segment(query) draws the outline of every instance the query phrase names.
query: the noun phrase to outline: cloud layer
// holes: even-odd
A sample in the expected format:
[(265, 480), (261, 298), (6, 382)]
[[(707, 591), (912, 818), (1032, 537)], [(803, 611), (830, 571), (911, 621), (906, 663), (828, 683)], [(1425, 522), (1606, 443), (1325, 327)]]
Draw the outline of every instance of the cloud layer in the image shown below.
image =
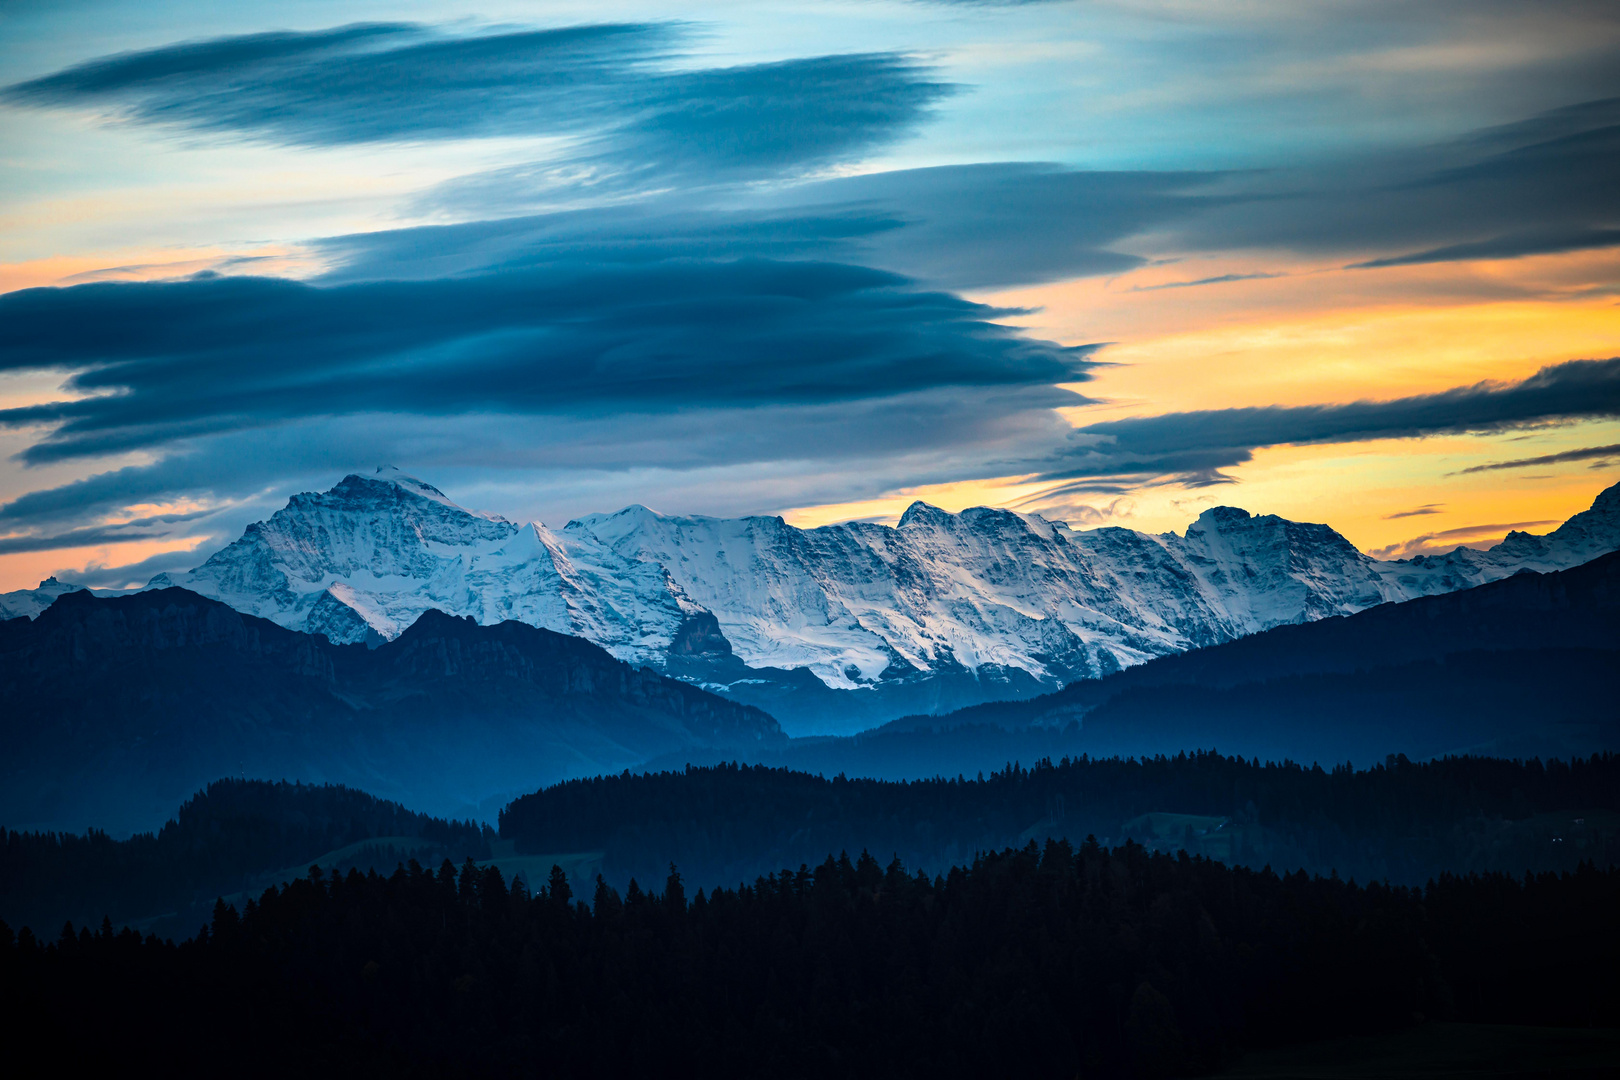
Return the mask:
[(159, 447), (183, 439), (305, 417), (374, 412), (441, 415), (472, 412), (523, 414), (663, 413), (693, 408), (828, 404), (949, 388), (1032, 387), (1084, 379), (1087, 351), (1029, 339), (992, 321), (998, 312), (947, 294), (917, 291), (889, 273), (831, 263), (746, 261), (615, 267), (572, 265), (487, 276), (319, 287), (275, 279), (235, 278), (29, 290), (0, 296), (0, 369), (57, 368), (77, 371), (68, 384), (81, 398), (0, 411), (0, 425), (56, 425), (23, 456), (32, 462)]
[[(448, 225), (299, 240), (331, 269), (316, 279), (208, 278), (21, 292), (0, 296), (0, 371), (63, 371), (61, 399), (0, 411), (25, 464), (65, 462), (106, 472), (0, 505), (0, 554), (161, 537), (179, 529), (226, 535), (289, 485), (329, 481), (332, 470), (385, 459), (477, 477), (510, 474), (618, 493), (616, 476), (656, 474), (659, 492), (707, 485), (708, 510), (741, 510), (866, 497), (913, 484), (1018, 475), (1119, 498), (1145, 483), (1219, 484), (1260, 446), (1483, 431), (1620, 414), (1620, 360), (1555, 365), (1518, 384), (1481, 384), (1397, 401), (1213, 410), (1069, 427), (1055, 409), (1085, 401), (1064, 386), (1090, 377), (1094, 347), (1066, 348), (1002, 326), (1006, 313), (958, 294), (1132, 271), (1150, 260), (1210, 252), (1286, 251), (1326, 265), (1371, 268), (1568, 252), (1620, 245), (1620, 110), (1610, 73), (1570, 79), (1591, 100), (1457, 138), (1344, 139), (1332, 153), (1281, 153), (1272, 168), (1084, 169), (1089, 143), (1013, 139), (1057, 117), (1084, 126), (1094, 96), (1139, 97), (1141, 88), (1078, 81), (1073, 100), (1045, 85), (1003, 98), (954, 85), (953, 70), (1006, 79), (1004, 58), (940, 48), (926, 56), (842, 37), (844, 52), (718, 67), (695, 52), (696, 29), (644, 20), (550, 29), (458, 29), (396, 22), (221, 37), (105, 56), (0, 90), (10, 106), (72, 110), (144, 128), (161, 144), (340, 149), (351, 164), (377, 145), (430, 142), (445, 161), (489, 161), (489, 144), (459, 151), (454, 142), (500, 138), (498, 161), (531, 160), (416, 188), (403, 212)], [(1208, 63), (1262, 37), (1296, 56), (1426, 64), (1407, 44), (1443, 42), (1448, 31), (1392, 32), (1358, 13), (1352, 41), (1338, 15), (1276, 7), (1246, 29), (1229, 24), (1142, 46), (1185, 53), (1187, 72), (1235, 87), (1253, 70)], [(995, 137), (905, 159), (953, 164), (875, 172), (876, 152), (988, 96), (1002, 111)], [(178, 492), (213, 509), (165, 518), (113, 513), (137, 501), (172, 502)], [(1185, 275), (1149, 289), (1199, 289), (1272, 276), (1260, 271)], [(1480, 467), (1487, 470), (1601, 459), (1611, 447)], [(986, 145), (1068, 159), (967, 163)], [(1295, 67), (1280, 68), (1292, 103), (1314, 84)], [(1277, 128), (1262, 102), (1248, 116), (1256, 130)], [(785, 56), (775, 41), (731, 54)]]
[(292, 146), (317, 146), (509, 136), (564, 137), (575, 145), (534, 166), (503, 170), (468, 183), (468, 192), (486, 187), (582, 185), (611, 191), (669, 184), (677, 178), (742, 178), (804, 168), (850, 157), (912, 129), (951, 88), (906, 57), (884, 53), (823, 56), (723, 68), (675, 70), (684, 31), (678, 24), (599, 24), (454, 37), (416, 24), (362, 24), (308, 33), (276, 32), (206, 40), (101, 58), (4, 89), (4, 99), (14, 104), (100, 109), (135, 123)]
[(1072, 446), (1043, 473), (1042, 479), (1064, 480), (1101, 476), (1177, 477), (1196, 483), (1223, 480), (1219, 470), (1251, 460), (1253, 450), (1269, 446), (1425, 436), (1445, 433), (1488, 432), (1541, 423), (1620, 416), (1620, 357), (1603, 360), (1573, 361), (1545, 367), (1529, 378), (1517, 383), (1484, 382), (1439, 393), (1380, 402), (1368, 401), (1339, 405), (1253, 407), (1178, 413), (1094, 423), (1077, 429)]
[(5, 96), (14, 103), (107, 108), (131, 121), (206, 132), (237, 134), (291, 145), (325, 145), (406, 139), (425, 140), (499, 134), (561, 134), (581, 130), (630, 104), (628, 87), (672, 48), (673, 28), (647, 25), (606, 25), (449, 38), (412, 24), (361, 24), (308, 33), (274, 32), (189, 42), (97, 59), (8, 88)]
[(512, 135), (563, 138), (535, 161), (460, 177), (424, 196), (422, 206), (457, 217), (504, 217), (632, 195), (684, 193), (683, 212), (704, 209), (691, 196), (718, 185), (729, 190), (707, 206), (741, 215), (876, 217), (901, 228), (875, 229), (860, 248), (861, 261), (951, 288), (999, 287), (1130, 269), (1141, 257), (1117, 250), (1127, 238), (1150, 236), (1168, 250), (1284, 249), (1349, 258), (1352, 266), (1375, 267), (1564, 252), (1620, 244), (1620, 98), (1583, 102), (1444, 142), (1356, 154), (1328, 165), (1219, 173), (1094, 172), (1059, 166), (1003, 162), (868, 175), (790, 188), (764, 200), (734, 187), (748, 180), (802, 178), (915, 131), (955, 88), (912, 57), (892, 52), (829, 55), (719, 68), (693, 64), (681, 24), (640, 22), (468, 33), (408, 23), (360, 24), (304, 33), (278, 32), (200, 40), (95, 59), (4, 90), (12, 104), (99, 110), (136, 122), (212, 136), (308, 147)]
[(1390, 153), (1369, 153), (1334, 166), (1233, 175), (1207, 213), (1177, 229), (1179, 242), (1204, 249), (1281, 248), (1306, 253), (1375, 253), (1350, 264), (1354, 269), (1565, 252), (1620, 244), (1620, 101), (1607, 99), (1572, 106), (1461, 139)]

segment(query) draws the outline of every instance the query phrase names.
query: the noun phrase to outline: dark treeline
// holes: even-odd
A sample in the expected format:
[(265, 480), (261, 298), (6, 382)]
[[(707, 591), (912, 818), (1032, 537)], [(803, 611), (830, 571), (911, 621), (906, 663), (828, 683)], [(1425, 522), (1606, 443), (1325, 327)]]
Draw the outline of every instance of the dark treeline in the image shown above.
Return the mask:
[(1548, 1025), (1613, 1024), (1620, 1003), (1613, 915), (1620, 907), (1620, 870), (1531, 877), (1446, 876), (1422, 891), (1228, 867), (1205, 859), (1051, 841), (980, 858), (937, 879), (846, 857), (693, 898), (672, 871), (661, 894), (599, 886), (590, 906), (574, 900), (560, 871), (533, 897), (489, 867), (400, 868), (393, 874), (310, 875), (237, 910), (220, 905), (207, 931), (180, 945), (133, 933), (65, 929), (49, 944), (0, 928), (0, 1008), (12, 1045), (48, 1046), (58, 1069), (156, 1064), (178, 1073), (228, 1063), (232, 1073), (324, 1072), (373, 1075), (1038, 1076), (1152, 1076), (1211, 1070), (1254, 1047), (1395, 1028), (1433, 1018)]
[(1125, 822), (1152, 811), (1228, 818), (1214, 837), (1176, 837), (1172, 843), (1231, 862), (1417, 885), (1442, 872), (1571, 870), (1583, 858), (1605, 867), (1620, 860), (1620, 755), (1605, 754), (1566, 763), (1458, 757), (1417, 764), (1398, 757), (1369, 769), (1306, 767), (1244, 760), (1211, 752), (1144, 759), (1065, 759), (1027, 769), (1014, 766), (985, 778), (896, 782), (821, 776), (773, 768), (729, 765), (565, 782), (513, 801), (500, 817), (501, 835), (530, 854), (603, 850), (610, 881), (657, 880), (673, 859), (695, 884), (736, 884), (778, 866), (817, 861), (826, 851), (867, 849), (934, 872), (970, 860), (973, 854), (1050, 836), (1121, 838)]
[(470, 822), (447, 822), (346, 787), (228, 779), (215, 782), (186, 802), (161, 830), (119, 841), (96, 829), (81, 835), (0, 830), (0, 914), (20, 924), (69, 918), (82, 922), (147, 918), (201, 904), (205, 914), (220, 895), (263, 886), (262, 875), (289, 868), (307, 868), (312, 859), (371, 838), (412, 837), (453, 856), (489, 857), (487, 830)]

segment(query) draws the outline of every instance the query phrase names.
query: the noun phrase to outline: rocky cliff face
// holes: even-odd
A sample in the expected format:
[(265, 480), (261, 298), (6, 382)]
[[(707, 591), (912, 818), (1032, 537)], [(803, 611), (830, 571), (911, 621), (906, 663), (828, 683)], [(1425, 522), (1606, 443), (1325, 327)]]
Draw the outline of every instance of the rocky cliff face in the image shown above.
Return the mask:
[[(1546, 537), (1515, 533), (1495, 548), (1394, 562), (1373, 561), (1330, 528), (1222, 506), (1206, 511), (1182, 533), (1147, 534), (1119, 528), (1079, 530), (1033, 515), (981, 507), (954, 514), (917, 502), (895, 528), (863, 522), (800, 530), (772, 516), (731, 519), (666, 516), (638, 506), (572, 521), (559, 530), (462, 510), (429, 484), (387, 470), (346, 478), (329, 492), (301, 495), (194, 571), (153, 582), (183, 586), (283, 625), (347, 642), (391, 640), (429, 609), (493, 624), (508, 619), (588, 638), (626, 661), (656, 667), (766, 707), (797, 732), (851, 730), (900, 715), (1042, 692), (1063, 683), (1282, 625), (1360, 611), (1377, 604), (1466, 588), (1526, 569), (1553, 571), (1620, 548), (1620, 486), (1604, 492), (1592, 507)], [(814, 686), (787, 676), (809, 672)]]

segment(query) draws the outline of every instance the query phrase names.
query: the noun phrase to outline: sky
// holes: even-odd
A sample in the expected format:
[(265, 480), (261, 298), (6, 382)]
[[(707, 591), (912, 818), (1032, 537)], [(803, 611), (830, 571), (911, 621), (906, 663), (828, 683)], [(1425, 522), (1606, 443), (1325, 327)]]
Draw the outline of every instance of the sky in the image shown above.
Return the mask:
[(805, 526), (857, 519), (894, 522), (908, 503), (1008, 506), (1089, 527), (1178, 530), (1214, 504), (1330, 524), (1371, 555), (1394, 559), (1550, 529), (1620, 478), (1620, 7), (1606, 3), (1109, 0), (751, 0), (733, 3), (204, 3), (187, 0), (0, 0), (0, 591), (33, 586), (47, 575), (113, 588), (195, 565), (295, 494), (386, 463), (428, 480), (465, 506), (551, 524), (637, 502), (666, 513), (777, 514)]

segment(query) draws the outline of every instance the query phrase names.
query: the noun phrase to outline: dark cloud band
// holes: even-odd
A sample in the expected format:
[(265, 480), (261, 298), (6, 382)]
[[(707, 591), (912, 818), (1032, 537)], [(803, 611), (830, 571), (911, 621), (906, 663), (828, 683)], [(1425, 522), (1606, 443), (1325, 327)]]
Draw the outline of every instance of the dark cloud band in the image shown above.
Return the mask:
[(1371, 268), (1568, 252), (1620, 245), (1620, 99), (1605, 99), (1555, 111), (1468, 138), (1340, 162), (1334, 168), (1282, 169), (1226, 177), (1202, 215), (1177, 225), (1176, 242), (1198, 250), (1281, 249), (1334, 256), (1368, 253), (1350, 265)]
[(1342, 442), (1466, 432), (1485, 432), (1545, 422), (1620, 416), (1620, 358), (1552, 364), (1519, 383), (1482, 383), (1438, 393), (1388, 401), (1314, 406), (1241, 408), (1180, 413), (1093, 423), (1076, 430), (1074, 445), (1044, 471), (1043, 480), (1067, 480), (1093, 476), (1173, 476), (1194, 482), (1220, 480), (1219, 470), (1249, 461), (1255, 448), (1291, 444)]
[(23, 453), (28, 462), (111, 453), (307, 417), (373, 412), (427, 415), (470, 413), (569, 415), (820, 404), (878, 399), (939, 388), (1045, 386), (1087, 378), (1089, 351), (1032, 339), (994, 321), (1002, 312), (943, 293), (919, 291), (895, 276), (846, 264), (746, 260), (603, 268), (573, 264), (477, 277), (319, 287), (282, 280), (242, 278), (29, 290), (0, 296), (0, 369), (61, 368), (77, 371), (68, 384), (85, 398), (0, 411), (0, 425), (54, 424), (54, 432)]
[(268, 33), (184, 43), (93, 60), (58, 73), (8, 87), (5, 96), (14, 103), (111, 108), (137, 122), (203, 131), (240, 133), (269, 141), (299, 145), (328, 145), (398, 139), (419, 140), (485, 134), (576, 132), (624, 103), (626, 83), (672, 47), (673, 28), (653, 25), (608, 25), (447, 38), (412, 24), (376, 24), (305, 33)]
[(815, 57), (719, 69), (670, 70), (683, 30), (672, 24), (609, 24), (452, 37), (411, 24), (379, 24), (307, 33), (269, 33), (180, 44), (100, 59), (5, 89), (5, 100), (27, 105), (105, 108), (134, 122), (298, 146), (525, 135), (572, 137), (577, 146), (541, 166), (511, 171), (506, 180), (532, 188), (543, 174), (561, 169), (609, 189), (671, 183), (676, 176), (756, 176), (842, 159), (908, 131), (951, 89), (906, 57), (883, 53)]
[(1620, 246), (1620, 229), (1579, 229), (1572, 232), (1505, 236), (1471, 243), (1456, 244), (1414, 253), (1371, 260), (1350, 265), (1347, 269), (1365, 269), (1427, 264), (1478, 259), (1508, 259), (1535, 255), (1558, 254)]

